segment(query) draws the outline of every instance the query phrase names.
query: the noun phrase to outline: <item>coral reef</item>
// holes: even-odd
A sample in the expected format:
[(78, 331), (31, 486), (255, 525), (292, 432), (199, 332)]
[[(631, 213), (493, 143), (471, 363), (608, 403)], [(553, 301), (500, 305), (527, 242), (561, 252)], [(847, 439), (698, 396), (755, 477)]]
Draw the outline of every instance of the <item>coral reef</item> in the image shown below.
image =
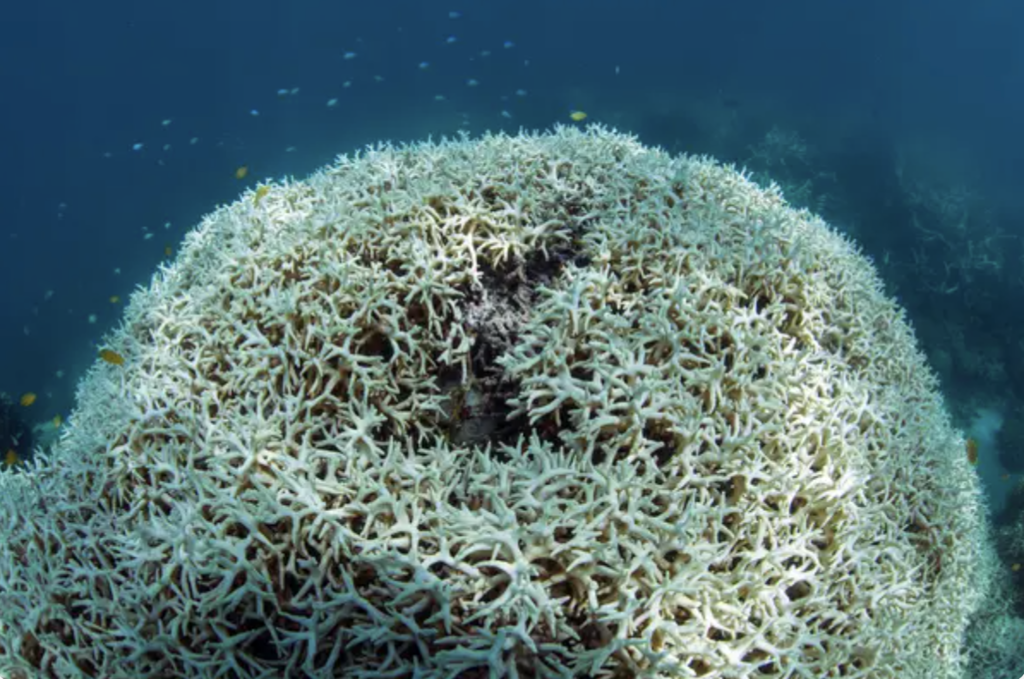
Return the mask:
[[(991, 578), (988, 596), (967, 631), (966, 637), (969, 661), (967, 675), (972, 679), (1003, 679), (1007, 677), (1019, 677), (1024, 671), (1024, 659), (1021, 655), (1021, 643), (1024, 638), (1024, 619), (1020, 615), (1021, 611), (1020, 590), (1012, 580), (1021, 578), (1018, 572), (997, 563), (999, 556), (996, 549), (990, 548), (977, 555), (980, 575)], [(1010, 531), (1003, 529), (996, 532), (997, 543), (1005, 547)]]
[(975, 560), (986, 540), (977, 481), (908, 325), (857, 248), (814, 216), (788, 207), (778, 193), (706, 158), (671, 157), (612, 131), (596, 128), (369, 149), (301, 180), (258, 189), (207, 216), (147, 289), (137, 290), (108, 346), (126, 359), (123, 366), (98, 361), (78, 387), (78, 405), (61, 440), (23, 472), (0, 474), (0, 673), (8, 677), (684, 677), (962, 677), (967, 662), (960, 641), (988, 585)]

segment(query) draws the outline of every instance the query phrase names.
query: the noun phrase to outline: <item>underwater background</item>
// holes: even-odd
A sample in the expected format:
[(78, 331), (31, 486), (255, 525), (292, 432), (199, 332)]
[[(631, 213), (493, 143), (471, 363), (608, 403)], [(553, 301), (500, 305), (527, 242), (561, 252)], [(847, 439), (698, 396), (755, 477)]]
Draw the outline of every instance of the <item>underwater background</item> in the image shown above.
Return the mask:
[[(760, 182), (778, 182), (790, 202), (819, 213), (862, 246), (905, 309), (935, 370), (985, 486), (997, 529), (1024, 509), (1024, 141), (1024, 41), (1019, 40), (1024, 6), (1008, 1), (948, 2), (670, 2), (553, 1), (488, 2), (269, 0), (157, 3), (44, 1), (9, 5), (0, 21), (0, 177), (0, 439), (6, 463), (16, 463), (56, 434), (73, 405), (76, 381), (95, 359), (103, 334), (115, 326), (134, 287), (144, 285), (201, 217), (263, 179), (305, 175), (342, 153), (354, 153), (369, 143), (596, 123), (616, 128), (675, 153), (707, 154), (748, 168)], [(1001, 552), (1024, 590), (1023, 555)]]

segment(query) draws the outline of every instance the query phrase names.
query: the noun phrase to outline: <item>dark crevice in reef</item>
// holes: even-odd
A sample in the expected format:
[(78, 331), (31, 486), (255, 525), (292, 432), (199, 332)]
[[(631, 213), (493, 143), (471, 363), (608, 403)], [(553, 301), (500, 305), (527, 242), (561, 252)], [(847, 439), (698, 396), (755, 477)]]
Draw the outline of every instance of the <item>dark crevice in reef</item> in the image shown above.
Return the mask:
[[(519, 340), (520, 331), (538, 300), (540, 287), (554, 284), (568, 262), (584, 267), (588, 262), (573, 244), (549, 250), (548, 257), (535, 250), (529, 257), (510, 266), (498, 269), (483, 264), (479, 281), (468, 294), (465, 309), (465, 323), (468, 331), (475, 335), (471, 353), (471, 376), (467, 383), (453, 391), (449, 431), (451, 443), (459, 445), (491, 443), (496, 449), (503, 445), (514, 445), (521, 435), (529, 435), (532, 429), (526, 417), (521, 416), (511, 419), (508, 401), (518, 394), (518, 385), (506, 375), (496, 360), (511, 350)], [(441, 384), (446, 382), (445, 376), (441, 376)], [(570, 240), (574, 244), (579, 241), (574, 237)]]
[(527, 428), (526, 418), (508, 419), (511, 409), (506, 402), (516, 395), (517, 386), (497, 364), (497, 360), (514, 346), (537, 293), (527, 279), (502, 275), (488, 268), (483, 271), (479, 283), (469, 292), (465, 310), (466, 330), (475, 336), (470, 352), (470, 377), (453, 393), (450, 433), (451, 443), (458, 445), (491, 444), (498, 448), (503, 444), (512, 445)]

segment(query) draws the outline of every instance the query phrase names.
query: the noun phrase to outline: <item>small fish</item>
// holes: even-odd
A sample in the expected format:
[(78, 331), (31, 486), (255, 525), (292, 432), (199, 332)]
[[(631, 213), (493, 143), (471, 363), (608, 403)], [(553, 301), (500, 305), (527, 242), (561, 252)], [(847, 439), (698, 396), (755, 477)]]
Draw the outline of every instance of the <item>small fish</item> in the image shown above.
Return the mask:
[(449, 44), (453, 44), (457, 42), (457, 37), (453, 35), (451, 35), (446, 38), (446, 43)]
[(423, 61), (418, 64), (418, 68), (422, 70), (424, 70), (428, 69), (430, 65), (428, 61)]
[(258, 109), (253, 109), (249, 111), (250, 115), (254, 117), (259, 117), (260, 113)]
[(1019, 563), (1013, 563), (1010, 569), (1014, 572), (1019, 572), (1021, 569), (1021, 564)]
[(125, 359), (120, 354), (113, 350), (108, 348), (104, 348), (97, 353), (102, 360), (110, 364), (120, 366), (125, 363)]
[(163, 252), (164, 256), (168, 257), (172, 256), (173, 252), (173, 247), (169, 244), (165, 244), (164, 247)]
[(136, 151), (140, 151), (144, 148), (144, 144), (140, 142), (139, 142), (132, 144), (132, 150), (138, 152)]
[(470, 87), (475, 87), (479, 85), (479, 81), (471, 78), (466, 81), (466, 85)]
[(972, 465), (978, 465), (978, 457), (979, 453), (978, 446), (978, 442), (972, 438), (968, 438), (966, 442), (966, 451), (968, 463)]
[(239, 180), (244, 179), (247, 175), (249, 170), (247, 166), (244, 165), (237, 168), (234, 173), (234, 177)]
[(583, 111), (579, 110), (575, 110), (570, 112), (569, 116), (573, 121), (578, 122), (585, 120), (589, 116)]
[(122, 299), (118, 296), (120, 295), (114, 295), (110, 296), (109, 301), (112, 304), (119, 304), (121, 300)]
[(511, 49), (515, 46), (514, 42), (509, 40), (505, 40), (503, 44), (503, 48), (507, 49)]
[(333, 107), (337, 106), (339, 100), (336, 98), (331, 98), (326, 102), (326, 106), (329, 108), (333, 108)]
[(451, 19), (457, 19), (461, 17), (462, 16), (461, 12), (457, 11), (450, 11), (447, 16)]
[(345, 52), (343, 55), (343, 59), (348, 60), (350, 60), (356, 58), (357, 54), (356, 52), (350, 51), (349, 52)]
[(265, 184), (257, 187), (254, 194), (253, 203), (256, 206), (258, 206), (260, 202), (270, 191), (270, 186)]
[(16, 451), (12, 448), (6, 451), (4, 462), (5, 466), (12, 467), (16, 465), (19, 461), (19, 457)]
[(52, 418), (51, 423), (55, 429), (59, 429), (63, 421), (61, 415), (57, 414)]
[(37, 399), (37, 395), (33, 392), (26, 392), (20, 397), (19, 401), (20, 405), (24, 407), (28, 407), (32, 405)]

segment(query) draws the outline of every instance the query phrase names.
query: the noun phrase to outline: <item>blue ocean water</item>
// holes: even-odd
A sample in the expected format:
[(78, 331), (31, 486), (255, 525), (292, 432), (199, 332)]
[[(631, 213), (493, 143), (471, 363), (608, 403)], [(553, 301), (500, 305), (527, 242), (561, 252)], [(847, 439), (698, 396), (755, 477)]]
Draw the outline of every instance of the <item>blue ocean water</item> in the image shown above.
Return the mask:
[[(981, 444), (979, 466), (997, 515), (1011, 510), (1024, 466), (1024, 434), (1010, 431), (1024, 415), (1024, 197), (1024, 43), (1018, 38), (1024, 7), (1008, 1), (948, 2), (659, 2), (561, 1), (479, 2), (389, 1), (361, 3), (322, 0), (143, 3), (115, 0), (98, 5), (64, 0), (11, 4), (0, 19), (0, 292), (0, 393), (37, 395), (21, 415), (32, 426), (69, 414), (78, 377), (95, 359), (103, 334), (117, 323), (134, 287), (144, 285), (201, 217), (262, 179), (304, 175), (337, 156), (376, 142), (593, 123), (609, 125), (675, 152), (704, 153), (751, 167), (757, 177), (779, 181), (793, 200), (814, 209), (858, 240), (876, 261), (891, 291), (906, 306), (959, 421)], [(942, 221), (943, 208), (961, 222)]]

